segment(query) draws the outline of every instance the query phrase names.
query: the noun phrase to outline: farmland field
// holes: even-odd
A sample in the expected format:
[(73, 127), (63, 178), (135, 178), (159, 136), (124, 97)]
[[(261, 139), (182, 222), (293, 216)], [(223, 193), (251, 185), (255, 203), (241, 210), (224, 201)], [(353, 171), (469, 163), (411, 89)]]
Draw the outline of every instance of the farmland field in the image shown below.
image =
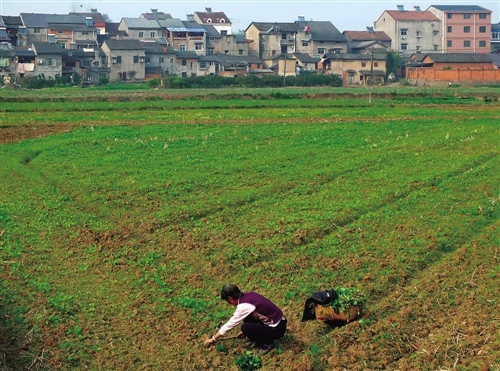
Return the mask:
[[(222, 285), (231, 281), (245, 291), (256, 290), (280, 305), (289, 319), (289, 331), (274, 350), (261, 358), (263, 370), (500, 369), (499, 302), (500, 295), (499, 234), (500, 171), (498, 145), (500, 141), (499, 88), (375, 90), (371, 105), (366, 90), (304, 89), (184, 91), (102, 91), (89, 88), (38, 91), (0, 90), (0, 370), (238, 369), (234, 361), (248, 350), (241, 340), (232, 340), (207, 349), (202, 344), (231, 315), (233, 308), (218, 299)], [(367, 311), (361, 320), (334, 329), (318, 321), (301, 322), (305, 301), (313, 292), (338, 287), (354, 287), (367, 296)]]

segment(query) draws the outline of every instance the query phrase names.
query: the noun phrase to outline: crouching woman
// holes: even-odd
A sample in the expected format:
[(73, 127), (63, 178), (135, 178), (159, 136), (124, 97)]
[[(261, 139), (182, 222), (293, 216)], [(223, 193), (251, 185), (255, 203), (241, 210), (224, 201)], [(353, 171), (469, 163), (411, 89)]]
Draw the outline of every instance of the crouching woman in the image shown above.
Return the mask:
[(230, 284), (226, 284), (222, 289), (220, 298), (236, 308), (232, 316), (219, 330), (220, 331), (204, 342), (205, 346), (212, 345), (222, 336), (242, 322), (241, 330), (237, 337), (247, 337), (259, 349), (259, 353), (263, 355), (270, 351), (275, 346), (275, 340), (282, 338), (286, 332), (287, 320), (280, 308), (263, 296), (255, 292), (250, 292), (242, 293), (236, 285)]

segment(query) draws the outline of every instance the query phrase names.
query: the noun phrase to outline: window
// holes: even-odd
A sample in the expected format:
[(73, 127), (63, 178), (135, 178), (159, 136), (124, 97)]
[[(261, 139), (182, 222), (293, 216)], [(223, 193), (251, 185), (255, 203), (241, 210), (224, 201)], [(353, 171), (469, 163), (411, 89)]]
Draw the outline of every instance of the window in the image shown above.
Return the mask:
[(146, 57), (145, 59), (145, 63), (151, 63), (151, 61), (150, 57)]
[(213, 55), (214, 53), (214, 48), (212, 47), (207, 47), (207, 55)]
[(438, 45), (433, 45), (433, 51), (438, 51)]
[(206, 69), (207, 65), (206, 67), (206, 62), (200, 62), (199, 64), (199, 68), (202, 69)]
[(244, 55), (244, 53), (243, 49), (239, 49), (238, 52), (238, 53), (240, 56)]
[(421, 52), (421, 46), (417, 45), (416, 47), (416, 51), (419, 52)]
[(378, 67), (378, 62), (374, 62), (374, 67)]
[(408, 44), (404, 43), (402, 44), (401, 45), (401, 50), (407, 50), (408, 48)]
[(470, 33), (470, 26), (464, 26), (464, 33)]
[(479, 47), (486, 47), (486, 41), (484, 40), (480, 40), (479, 43)]
[(366, 67), (366, 62), (361, 62), (361, 67)]
[(465, 13), (464, 15), (464, 19), (471, 19), (471, 14), (469, 13)]
[(89, 35), (89, 32), (87, 31), (82, 31), (82, 35)]
[(150, 33), (150, 37), (153, 38), (155, 37), (155, 32), (154, 31)]
[(287, 34), (286, 33), (282, 33), (281, 35), (281, 39), (284, 40), (288, 39), (287, 38)]
[(417, 38), (421, 38), (422, 34), (421, 36), (421, 31), (416, 31), (416, 36)]
[(164, 63), (164, 57), (159, 57), (159, 63)]
[(226, 30), (221, 30), (221, 36), (227, 36), (228, 35), (228, 31)]
[(479, 15), (479, 19), (486, 19), (487, 18), (487, 14), (485, 13), (480, 13)]
[(144, 36), (144, 32), (140, 31), (142, 32), (139, 32), (139, 38), (143, 38)]
[(450, 33), (452, 32), (452, 26), (447, 26), (447, 32)]
[(41, 32), (40, 28), (34, 28), (33, 33), (37, 34)]
[(139, 63), (139, 56), (133, 56), (133, 63)]
[(184, 58), (181, 62), (182, 67), (183, 66), (187, 66), (187, 62)]
[(318, 48), (318, 54), (320, 55), (324, 55), (325, 53), (325, 48)]
[(401, 31), (401, 36), (407, 36), (407, 34), (408, 30), (406, 29), (401, 29), (400, 33)]
[(63, 42), (58, 42), (57, 45), (62, 49), (66, 49), (66, 44)]
[(56, 66), (56, 59), (54, 58), (49, 58), (49, 66)]
[(486, 26), (480, 26), (479, 29), (479, 33), (486, 33)]
[(302, 41), (302, 46), (304, 47), (308, 47), (309, 45), (310, 44), (306, 41)]
[(186, 51), (186, 45), (185, 44), (181, 44), (179, 47), (179, 51)]
[(453, 15), (452, 13), (447, 13), (447, 19), (452, 19)]
[(439, 30), (434, 30), (433, 33), (434, 36), (437, 36), (439, 32), (437, 31)]
[(195, 50), (199, 51), (202, 50), (203, 50), (203, 43), (195, 43)]
[(463, 46), (467, 48), (471, 46), (471, 44), (470, 40), (464, 40), (463, 45)]
[(447, 47), (452, 47), (453, 46), (452, 41), (453, 40), (448, 40), (447, 43)]

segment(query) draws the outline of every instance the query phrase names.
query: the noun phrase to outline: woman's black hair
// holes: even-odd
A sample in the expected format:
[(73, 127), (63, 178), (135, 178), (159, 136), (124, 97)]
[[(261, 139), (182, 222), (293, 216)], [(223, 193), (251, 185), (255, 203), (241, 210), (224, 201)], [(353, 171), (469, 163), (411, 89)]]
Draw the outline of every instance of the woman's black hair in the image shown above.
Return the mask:
[(242, 294), (240, 290), (236, 285), (232, 284), (228, 284), (224, 285), (221, 291), (221, 299), (227, 301), (229, 297), (233, 298), (234, 299), (238, 299), (240, 298)]

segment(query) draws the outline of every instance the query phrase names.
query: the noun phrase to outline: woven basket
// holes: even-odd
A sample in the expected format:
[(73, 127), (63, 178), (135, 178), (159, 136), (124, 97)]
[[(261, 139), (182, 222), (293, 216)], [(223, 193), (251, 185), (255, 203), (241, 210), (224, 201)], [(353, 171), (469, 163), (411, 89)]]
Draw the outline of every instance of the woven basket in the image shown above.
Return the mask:
[(315, 311), (316, 319), (324, 321), (343, 321), (348, 323), (357, 319), (361, 316), (361, 309), (357, 306), (352, 306), (344, 312), (340, 312), (338, 309), (331, 306), (324, 306), (319, 304), (315, 306)]

